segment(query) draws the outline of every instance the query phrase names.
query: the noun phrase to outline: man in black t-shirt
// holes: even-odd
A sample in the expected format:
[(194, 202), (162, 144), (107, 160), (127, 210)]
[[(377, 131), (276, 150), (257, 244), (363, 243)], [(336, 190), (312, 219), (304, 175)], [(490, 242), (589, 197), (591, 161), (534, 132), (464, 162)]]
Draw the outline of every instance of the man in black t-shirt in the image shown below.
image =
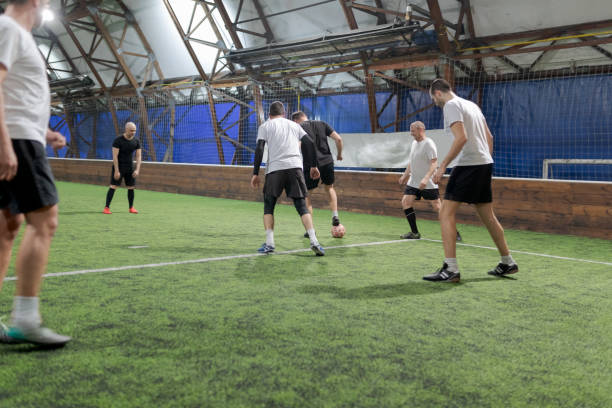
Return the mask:
[[(115, 191), (121, 184), (123, 178), (128, 191), (129, 212), (136, 214), (139, 212), (133, 207), (134, 198), (135, 180), (139, 174), (141, 162), (141, 146), (139, 140), (134, 137), (136, 133), (136, 125), (129, 121), (125, 126), (125, 131), (123, 135), (116, 138), (113, 143), (112, 147), (113, 165), (111, 173), (110, 187), (107, 193), (106, 203), (103, 214), (111, 214), (110, 205)], [(134, 151), (136, 154), (136, 168), (133, 170), (133, 157)]]
[[(341, 137), (330, 125), (323, 121), (313, 120), (309, 120), (305, 113), (300, 110), (292, 114), (292, 120), (301, 125), (315, 143), (317, 160), (317, 167), (320, 173), (320, 179), (323, 184), (328, 197), (330, 208), (332, 212), (332, 225), (336, 226), (340, 224), (338, 216), (337, 199), (337, 195), (333, 185), (335, 180), (334, 169), (334, 159), (329, 147), (327, 139), (329, 137), (334, 140), (337, 150), (337, 160), (341, 162), (343, 143)], [(310, 168), (304, 168), (304, 174), (307, 187), (309, 191), (317, 187), (319, 180), (310, 178)], [(310, 213), (312, 214), (312, 205), (310, 196), (307, 196), (306, 201)]]

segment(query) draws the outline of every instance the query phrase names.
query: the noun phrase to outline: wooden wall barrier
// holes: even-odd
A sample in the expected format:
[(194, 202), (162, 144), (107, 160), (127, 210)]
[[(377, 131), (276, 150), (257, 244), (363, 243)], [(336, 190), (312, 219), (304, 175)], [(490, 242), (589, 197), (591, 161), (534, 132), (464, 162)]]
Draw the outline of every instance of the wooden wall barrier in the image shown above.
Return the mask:
[[(504, 228), (577, 235), (608, 239), (612, 239), (612, 183), (554, 181), (495, 178), (493, 182), (494, 209)], [(141, 174), (136, 184), (139, 189), (255, 201), (262, 201), (261, 189), (255, 192), (250, 186), (252, 167), (153, 163), (146, 162), (142, 164)], [(339, 198), (339, 209), (356, 212), (404, 217), (400, 202), (404, 187), (398, 184), (399, 173), (336, 171), (336, 188)], [(56, 180), (101, 185), (109, 185), (112, 162), (103, 160), (65, 159), (50, 159)], [(457, 219), (460, 223), (480, 224), (475, 212), (469, 205), (461, 205)], [(419, 218), (438, 219), (429, 204), (421, 201), (415, 205)], [(312, 196), (314, 207), (325, 208), (327, 204), (323, 188), (317, 188)], [(446, 183), (445, 179), (441, 184), (442, 193)]]

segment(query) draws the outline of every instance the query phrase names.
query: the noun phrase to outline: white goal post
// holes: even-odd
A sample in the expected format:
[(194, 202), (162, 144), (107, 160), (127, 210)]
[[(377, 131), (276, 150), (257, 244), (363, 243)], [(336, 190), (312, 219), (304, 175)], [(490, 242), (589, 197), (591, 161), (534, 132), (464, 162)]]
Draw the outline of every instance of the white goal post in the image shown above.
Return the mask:
[(544, 159), (542, 169), (542, 179), (548, 179), (549, 173), (549, 166), (552, 164), (605, 164), (612, 165), (612, 159)]

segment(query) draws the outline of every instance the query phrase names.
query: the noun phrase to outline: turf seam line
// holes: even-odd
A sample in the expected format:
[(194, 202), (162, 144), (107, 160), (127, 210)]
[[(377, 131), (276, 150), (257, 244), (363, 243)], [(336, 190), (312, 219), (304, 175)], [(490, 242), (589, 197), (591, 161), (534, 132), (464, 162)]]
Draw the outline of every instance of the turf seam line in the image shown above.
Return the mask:
[[(239, 259), (250, 258), (270, 255), (258, 253), (250, 253), (252, 254), (231, 255), (220, 257), (204, 258), (189, 260), (165, 262), (139, 265), (133, 265), (105, 268), (80, 270), (45, 274), (44, 277), (55, 277), (119, 271), (160, 267), (169, 266), (190, 264)], [(516, 250), (511, 250), (511, 253), (515, 253), (564, 260), (605, 265), (612, 266), (612, 262), (608, 262), (566, 257)], [(402, 239), (398, 240), (383, 241), (332, 246), (325, 247), (326, 250), (335, 249), (381, 245), (399, 243), (415, 243), (420, 240), (408, 240)], [(275, 252), (275, 255), (292, 254), (312, 251), (309, 247), (299, 249)], [(492, 247), (461, 243), (456, 244), (460, 246), (492, 250), (498, 251), (496, 247)], [(442, 243), (442, 241), (433, 239), (421, 238), (420, 241), (425, 241), (437, 243)], [(13, 281), (17, 278), (14, 276), (4, 278), (4, 281)]]

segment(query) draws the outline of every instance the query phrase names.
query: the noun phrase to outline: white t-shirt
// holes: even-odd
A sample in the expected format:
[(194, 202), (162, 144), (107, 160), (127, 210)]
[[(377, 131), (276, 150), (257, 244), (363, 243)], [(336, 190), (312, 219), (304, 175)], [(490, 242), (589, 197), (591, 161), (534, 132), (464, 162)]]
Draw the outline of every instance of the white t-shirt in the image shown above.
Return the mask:
[(259, 127), (257, 141), (264, 140), (268, 146), (268, 158), (266, 166), (266, 174), (275, 171), (303, 167), (303, 161), (300, 148), (300, 139), (307, 134), (301, 126), (294, 122), (285, 118), (276, 118), (268, 120)]
[[(407, 185), (418, 189), (421, 182), (429, 170), (431, 165), (431, 160), (437, 158), (437, 149), (435, 143), (430, 138), (426, 138), (419, 142), (414, 140), (411, 147), (409, 159), (410, 171), (410, 177), (407, 183)], [(438, 188), (438, 185), (434, 183), (430, 177), (426, 185), (425, 189), (434, 189)]]
[(443, 108), (445, 129), (453, 136), (449, 126), (456, 122), (463, 122), (467, 138), (467, 141), (458, 156), (456, 166), (479, 165), (493, 163), (486, 137), (486, 121), (479, 107), (471, 101), (456, 96), (444, 104)]
[(0, 15), (0, 63), (9, 71), (2, 85), (4, 101), (4, 115), (10, 138), (34, 140), (46, 145), (46, 132), (48, 127), (50, 114), (50, 93), (46, 71), (45, 63), (31, 34), (10, 17), (5, 15)]

